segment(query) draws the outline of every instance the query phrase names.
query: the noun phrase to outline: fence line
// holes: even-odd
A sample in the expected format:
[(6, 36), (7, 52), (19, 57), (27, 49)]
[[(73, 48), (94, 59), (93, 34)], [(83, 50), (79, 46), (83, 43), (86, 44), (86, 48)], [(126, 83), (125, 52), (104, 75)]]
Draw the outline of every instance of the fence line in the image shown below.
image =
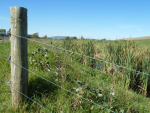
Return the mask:
[[(22, 93), (18, 90), (10, 85), (11, 89), (12, 88), (24, 96), (37, 104), (41, 107), (48, 111), (48, 112), (53, 113), (47, 109), (35, 101), (30, 98), (24, 94)], [(0, 79), (6, 83), (9, 83), (4, 80), (0, 78)], [(5, 60), (6, 60), (6, 59), (5, 58)]]
[[(78, 95), (60, 86), (44, 78), (29, 70), (28, 69), (28, 62), (27, 57), (28, 59), (27, 53), (27, 49), (23, 50), (22, 47), (24, 45), (26, 49), (27, 47), (27, 41), (28, 40), (35, 41), (36, 42), (58, 49), (82, 56), (100, 61), (111, 64), (112, 65), (133, 71), (150, 76), (150, 74), (148, 74), (138, 71), (121, 66), (114, 64), (113, 63), (102, 60), (88, 56), (71, 51), (58, 47), (44, 43), (34, 40), (27, 38), (26, 38), (27, 34), (27, 9), (26, 9), (22, 7), (10, 7), (11, 19), (11, 27), (12, 33), (9, 33), (12, 35), (11, 42), (11, 55), (13, 60), (10, 60), (11, 64), (11, 71), (12, 77), (14, 81), (12, 82), (14, 83), (9, 86), (11, 87), (17, 91), (20, 92), (16, 95), (19, 97), (15, 98), (15, 92), (16, 91), (12, 90), (12, 103), (13, 101), (16, 102), (14, 101), (18, 102), (13, 104), (16, 105), (17, 105), (20, 100), (23, 100), (21, 96), (20, 97), (19, 93), (25, 96), (26, 98), (30, 98), (25, 95), (27, 90), (28, 76), (28, 72), (32, 73), (37, 76), (43, 79), (60, 88), (81, 98), (94, 104), (98, 106), (111, 112), (115, 113), (115, 112), (102, 106), (85, 98)], [(17, 86), (18, 84), (21, 90), (23, 89), (26, 91), (22, 93), (21, 92), (23, 91), (19, 91), (13, 86)], [(23, 69), (27, 71), (23, 71), (23, 74), (19, 73), (17, 70), (18, 69)], [(23, 80), (22, 76), (24, 76), (25, 80), (25, 83), (24, 80), (22, 84), (19, 83), (17, 82)], [(16, 38), (14, 37), (18, 37), (25, 38), (20, 40), (18, 39), (20, 38)], [(17, 48), (14, 46), (17, 45), (19, 45), (19, 47)], [(0, 56), (0, 58), (7, 60), (7, 59), (4, 58)], [(24, 61), (22, 64), (20, 63), (21, 60)], [(22, 68), (16, 68), (15, 66), (21, 67)], [(44, 107), (37, 103), (39, 105), (45, 109)], [(15, 62), (14, 64), (14, 61), (17, 61), (17, 63)], [(16, 79), (16, 75), (18, 79), (20, 80)], [(18, 51), (16, 53), (15, 49), (16, 50)], [(28, 39), (26, 40), (23, 40), (25, 39)], [(25, 60), (22, 59), (26, 58), (25, 59)], [(14, 73), (16, 72), (18, 72), (18, 73)], [(14, 82), (15, 80), (16, 82), (16, 83)], [(3, 81), (5, 82), (4, 79)], [(22, 36), (19, 36), (20, 35)], [(24, 36), (26, 37), (23, 37)], [(15, 41), (15, 44), (14, 43)], [(16, 43), (17, 41), (17, 44)], [(17, 59), (19, 60), (16, 60)]]
[[(64, 90), (77, 96), (83, 99), (96, 105), (109, 111), (115, 113), (115, 112), (100, 105), (85, 98), (81, 96), (79, 96), (79, 95), (72, 92), (54, 83), (48, 80), (33, 72), (15, 63), (11, 61), (9, 61), (16, 65), (22, 68), (35, 75), (47, 81), (48, 82), (49, 82), (54, 85)], [(5, 59), (6, 61), (6, 59), (0, 56), (0, 58)]]
[(150, 76), (150, 74), (145, 73), (135, 70), (121, 66), (117, 65), (118, 64), (113, 64), (113, 63), (102, 60), (88, 56), (78, 53), (68, 50), (55, 46), (44, 43), (42, 43), (42, 42), (31, 39), (24, 37), (12, 34), (10, 34), (14, 36), (23, 38), (29, 40), (43, 44), (49, 46), (62, 50), (72, 53), (82, 56), (89, 58), (94, 59), (98, 61), (100, 61), (111, 64), (115, 66), (116, 66), (126, 69), (136, 72), (138, 72), (142, 74)]
[[(108, 63), (113, 65), (127, 69), (133, 71), (148, 75), (149, 77), (150, 75), (145, 73), (134, 70), (124, 67), (118, 65), (105, 61), (91, 57), (81, 54), (71, 51), (65, 49), (55, 46), (40, 42), (35, 40), (20, 36), (12, 34), (10, 35), (14, 35), (14, 36), (23, 38), (29, 40), (43, 44), (49, 46), (53, 47), (57, 49), (63, 50), (69, 52), (79, 55), (84, 56), (88, 58), (90, 58), (100, 61)], [(95, 103), (91, 101), (76, 94), (58, 85), (50, 81), (49, 81), (46, 79), (42, 77), (27, 69), (19, 65), (14, 63), (15, 62), (11, 62), (18, 66), (25, 69), (26, 70), (32, 73), (45, 80), (53, 84), (54, 85), (55, 85), (60, 88), (66, 90), (66, 91), (71, 93), (79, 97), (92, 103), (99, 106), (100, 107), (105, 108), (103, 109), (110, 110), (102, 106), (100, 106), (100, 105)], [(114, 111), (109, 110), (112, 112)]]

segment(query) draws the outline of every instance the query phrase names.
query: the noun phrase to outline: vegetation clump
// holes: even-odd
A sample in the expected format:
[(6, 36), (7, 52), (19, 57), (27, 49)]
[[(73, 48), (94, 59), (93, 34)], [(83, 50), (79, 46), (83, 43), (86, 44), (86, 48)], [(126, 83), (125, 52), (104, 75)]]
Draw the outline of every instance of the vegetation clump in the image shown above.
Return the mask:
[[(115, 66), (106, 62), (114, 63), (115, 64), (147, 73), (149, 73), (149, 48), (142, 49), (142, 52), (136, 42), (122, 41), (105, 41), (77, 40), (73, 40), (53, 41), (53, 46), (57, 45), (59, 47), (67, 50), (60, 50), (54, 47), (49, 46), (39, 45), (36, 43), (29, 40), (28, 44), (28, 48), (29, 70), (33, 72), (40, 76), (33, 75), (35, 74), (29, 72), (28, 96), (52, 112), (95, 112), (93, 113), (102, 112), (110, 112), (108, 109), (117, 113), (120, 112), (143, 112), (147, 113), (150, 111), (149, 94), (148, 88), (149, 86), (149, 79), (146, 75), (134, 72), (130, 70)], [(39, 106), (35, 104), (31, 101), (27, 100), (22, 109), (14, 110), (11, 104), (11, 95), (7, 95), (10, 91), (9, 87), (6, 87), (4, 83), (0, 81), (0, 87), (1, 91), (0, 94), (2, 101), (0, 101), (0, 112), (6, 112), (6, 107), (8, 112), (47, 112), (46, 110)], [(8, 62), (0, 59), (0, 78), (7, 80), (9, 80), (10, 66)], [(9, 56), (10, 49), (10, 43), (2, 43), (0, 46), (2, 49), (0, 52), (3, 58)], [(51, 40), (41, 40), (46, 43), (51, 43)], [(84, 100), (83, 98), (90, 100), (88, 101)], [(73, 94), (79, 95), (79, 97)], [(105, 62), (100, 61), (104, 60)]]

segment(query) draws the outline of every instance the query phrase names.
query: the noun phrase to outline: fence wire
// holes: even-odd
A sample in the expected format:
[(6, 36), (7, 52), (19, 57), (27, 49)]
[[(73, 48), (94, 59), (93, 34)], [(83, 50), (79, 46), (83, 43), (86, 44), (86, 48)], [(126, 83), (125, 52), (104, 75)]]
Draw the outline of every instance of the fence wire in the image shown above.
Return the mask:
[[(37, 102), (33, 100), (24, 94), (22, 93), (18, 90), (10, 85), (9, 86), (24, 96), (34, 102), (38, 105), (43, 108), (47, 111), (51, 113), (53, 113), (41, 105)], [(1, 80), (6, 83), (9, 83), (4, 80), (0, 78), (0, 80)], [(0, 58), (2, 58), (1, 56)], [(6, 59), (5, 58), (5, 60), (6, 60)]]
[[(14, 36), (23, 38), (29, 40), (40, 43), (45, 45), (50, 46), (57, 49), (65, 51), (76, 54), (82, 56), (92, 59), (103, 62), (116, 66), (115, 69), (116, 71), (117, 69), (116, 68), (118, 67), (126, 69), (132, 71), (146, 75), (150, 76), (150, 74), (145, 73), (138, 71), (128, 68), (114, 64), (113, 63), (102, 60), (88, 56), (75, 52), (68, 50), (55, 46), (51, 45), (38, 41), (24, 37), (12, 34), (10, 34)], [(45, 80), (53, 84), (54, 85), (55, 85), (60, 88), (66, 90), (66, 91), (71, 93), (79, 97), (92, 103), (98, 106), (103, 108), (112, 112), (113, 112), (115, 111), (111, 111), (111, 110), (99, 105), (100, 104), (97, 104), (93, 102), (78, 95), (60, 86), (44, 78), (29, 70), (19, 65), (14, 63), (15, 62), (11, 62), (18, 66), (25, 69), (26, 70), (32, 73)]]
[[(78, 95), (78, 94), (72, 92), (56, 84), (48, 80), (33, 72), (15, 63), (11, 61), (10, 62), (22, 68), (35, 75), (47, 81), (48, 82), (49, 82), (54, 85), (64, 90), (77, 96), (83, 99), (96, 105), (111, 112), (114, 113), (115, 113), (115, 112), (100, 105), (87, 99), (83, 97)], [(4, 58), (0, 56), (0, 58), (7, 60), (7, 59)]]
[(135, 70), (121, 66), (117, 65), (118, 64), (113, 64), (113, 63), (102, 60), (88, 56), (78, 53), (68, 50), (55, 46), (44, 43), (42, 43), (42, 42), (31, 39), (24, 37), (12, 34), (10, 34), (14, 36), (23, 38), (29, 40), (43, 44), (49, 46), (62, 50), (72, 53), (82, 56), (93, 59), (99, 61), (105, 62), (106, 63), (111, 64), (118, 67), (126, 69), (132, 71), (146, 75), (150, 76), (150, 74), (145, 73)]

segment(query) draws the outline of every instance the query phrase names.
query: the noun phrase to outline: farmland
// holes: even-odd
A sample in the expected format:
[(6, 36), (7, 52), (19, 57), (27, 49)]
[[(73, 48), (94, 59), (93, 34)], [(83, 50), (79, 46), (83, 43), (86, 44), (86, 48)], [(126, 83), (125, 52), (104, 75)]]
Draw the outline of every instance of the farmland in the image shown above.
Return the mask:
[[(50, 111), (56, 113), (72, 112), (95, 113), (99, 112), (103, 113), (108, 112), (111, 112), (106, 109), (109, 109), (117, 113), (122, 112), (134, 112), (136, 113), (141, 112), (148, 113), (150, 110), (150, 80), (148, 75), (141, 74), (130, 70), (112, 65), (111, 63), (128, 68), (149, 74), (150, 72), (150, 46), (149, 39), (145, 40), (128, 41), (124, 40), (114, 41), (80, 40), (58, 40), (42, 39), (38, 39), (38, 41), (62, 48), (71, 51), (91, 57), (96, 58), (93, 59), (73, 53), (30, 41), (28, 41), (28, 56), (29, 70), (41, 76), (41, 78), (32, 73), (29, 73), (28, 92), (28, 97), (34, 100), (46, 108)], [(12, 102), (11, 98), (11, 91), (8, 85), (0, 80), (0, 112), (14, 113), (19, 112), (25, 112), (23, 113), (34, 112), (36, 113), (41, 112), (47, 112), (47, 111), (33, 102), (27, 99), (22, 109), (18, 109), (16, 110), (11, 106)], [(10, 79), (10, 66), (8, 62), (0, 58), (0, 78), (1, 78), (8, 82)], [(8, 58), (10, 51), (10, 42), (0, 43), (0, 57)], [(68, 92), (47, 81), (43, 80), (42, 77), (60, 86), (85, 98), (106, 108), (105, 109), (94, 104)]]

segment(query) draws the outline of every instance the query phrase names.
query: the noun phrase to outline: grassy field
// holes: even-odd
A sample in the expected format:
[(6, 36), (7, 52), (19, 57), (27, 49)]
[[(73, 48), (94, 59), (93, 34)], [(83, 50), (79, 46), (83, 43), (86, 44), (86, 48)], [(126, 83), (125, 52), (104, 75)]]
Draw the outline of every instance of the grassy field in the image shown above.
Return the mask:
[[(71, 112), (76, 113), (80, 112), (85, 113), (106, 113), (111, 112), (105, 109), (72, 94), (43, 79), (44, 78), (62, 87), (106, 108), (111, 110), (117, 113), (149, 113), (150, 109), (150, 80), (147, 75), (141, 74), (125, 69), (119, 68), (105, 62), (100, 61), (95, 59), (99, 59), (142, 72), (150, 74), (150, 45), (149, 40), (125, 41), (104, 41), (78, 40), (66, 41), (62, 40), (38, 39), (38, 41), (59, 47), (95, 58), (93, 59), (71, 53), (48, 46), (43, 45), (32, 41), (28, 41), (28, 48), (29, 70), (41, 76), (41, 78), (37, 76), (32, 73), (29, 73), (28, 91), (28, 97), (34, 100), (50, 111), (54, 113), (69, 113)], [(3, 113), (47, 113), (48, 111), (28, 99), (24, 104), (23, 109), (14, 109), (12, 106), (11, 91), (9, 86), (4, 82), (0, 79), (0, 112)], [(10, 79), (10, 65), (7, 60), (0, 59), (0, 78), (8, 82)], [(10, 51), (10, 42), (0, 43), (0, 57), (8, 58)]]
[(145, 46), (150, 46), (150, 39), (147, 39), (143, 40), (136, 41), (139, 42), (140, 45)]

